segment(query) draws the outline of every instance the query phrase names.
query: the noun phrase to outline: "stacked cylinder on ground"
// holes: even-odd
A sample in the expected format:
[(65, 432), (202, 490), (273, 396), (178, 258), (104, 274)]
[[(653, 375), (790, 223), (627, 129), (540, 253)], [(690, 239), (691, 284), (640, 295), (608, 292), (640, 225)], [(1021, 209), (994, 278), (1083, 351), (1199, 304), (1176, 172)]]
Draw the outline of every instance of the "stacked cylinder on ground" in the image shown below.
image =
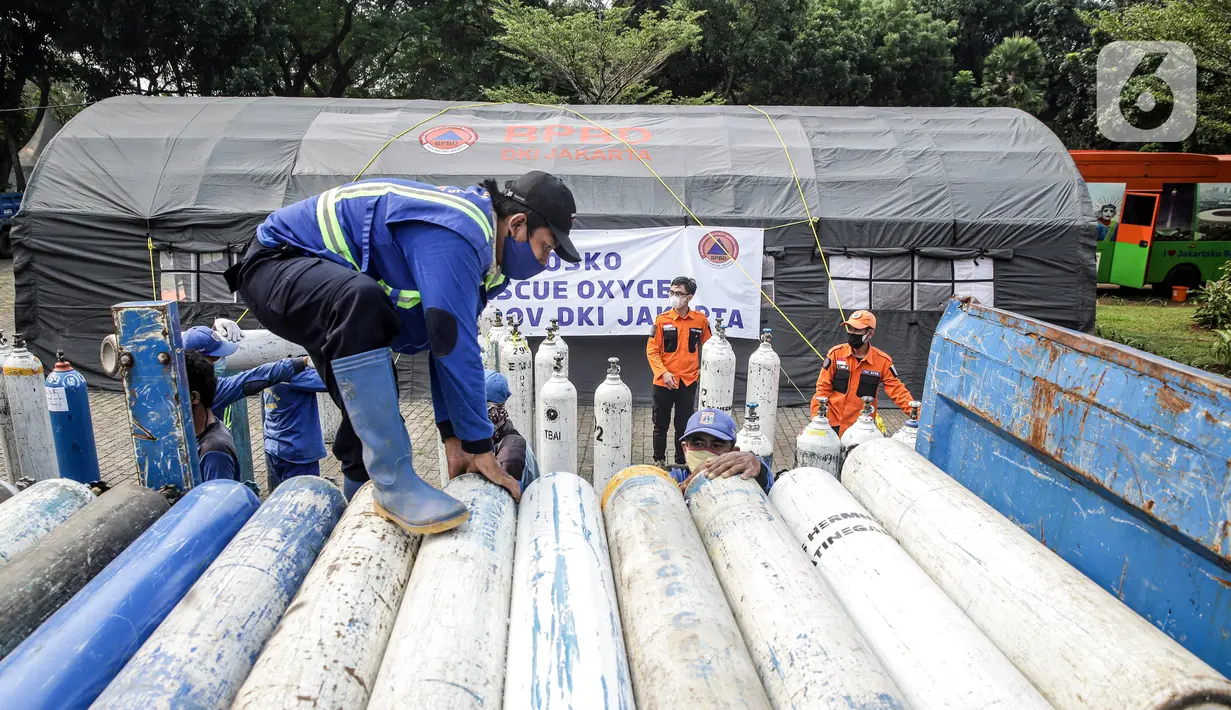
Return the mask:
[(520, 710), (553, 707), (597, 707), (633, 709), (633, 699), (605, 532), (596, 496), (591, 486), (576, 474), (550, 471), (528, 486), (521, 499), (517, 532), (503, 710)]
[(843, 469), (843, 484), (981, 630), (1000, 648), (1054, 706), (1061, 710), (1098, 710), (1231, 707), (1230, 682), (917, 453), (891, 438), (866, 442), (852, 452)]
[(769, 701), (676, 482), (655, 466), (637, 466), (626, 469), (610, 481), (601, 499), (637, 707), (681, 710), (721, 708), (770, 709)]
[(833, 595), (823, 584), (757, 483), (743, 478), (710, 479), (698, 475), (688, 487), (688, 506), (743, 635), (760, 678), (774, 708), (811, 708), (854, 707), (885, 709), (905, 707), (902, 694)]
[(505, 679), (505, 661), (518, 508), (509, 493), (477, 474), (465, 474), (451, 481), (444, 491), (466, 504), (470, 512), (468, 520), (456, 529), (424, 538), (367, 706), (371, 710), (418, 708), (452, 710), (500, 707)]
[(95, 702), (94, 708), (131, 708), (135, 710), (185, 703), (198, 708), (229, 708), (259, 653), (334, 527), (345, 505), (340, 491), (325, 479), (314, 477), (295, 477), (279, 486), (228, 545)]

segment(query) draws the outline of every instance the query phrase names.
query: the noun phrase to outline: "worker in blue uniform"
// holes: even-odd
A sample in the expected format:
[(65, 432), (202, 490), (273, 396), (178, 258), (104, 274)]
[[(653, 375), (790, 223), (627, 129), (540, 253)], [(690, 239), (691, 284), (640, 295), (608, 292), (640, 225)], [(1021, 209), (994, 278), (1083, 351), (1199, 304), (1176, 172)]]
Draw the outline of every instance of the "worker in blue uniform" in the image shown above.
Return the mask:
[(398, 179), (371, 179), (343, 185), (278, 210), (265, 219), (241, 261), (226, 272), (228, 282), (266, 329), (307, 349), (343, 416), (333, 447), (344, 473), (344, 489), (351, 495), (370, 475), (374, 485), (374, 511), (411, 531), (428, 534), (457, 527), (469, 517), (465, 505), (422, 480), (413, 469), (409, 436), (398, 412), (397, 384), (390, 349), (403, 353), (428, 352), (428, 368), (436, 424), (445, 446), (450, 477), (476, 471), (520, 497), (519, 483), (501, 468), (493, 453), (492, 424), (488, 419), (477, 320), (489, 297), (507, 286), (507, 279), (529, 279), (542, 272), (552, 251), (571, 264), (582, 260), (569, 237), (576, 206), (571, 192), (557, 177), (534, 170), (500, 189), (492, 179), (470, 188), (438, 186)]
[(316, 393), (328, 391), (315, 369), (308, 369), (293, 376), (288, 382), (272, 386), (262, 393), (264, 448), (269, 485), (271, 491), (287, 479), (298, 476), (320, 476), (319, 462), (326, 454)]
[(749, 479), (755, 479), (767, 494), (774, 482), (773, 472), (764, 461), (751, 452), (740, 451), (736, 445), (737, 432), (736, 423), (730, 414), (714, 408), (707, 408), (695, 412), (689, 419), (684, 433), (680, 440), (685, 454), (686, 464), (669, 469), (669, 474), (680, 484), (681, 490), (685, 490), (695, 475), (703, 475), (709, 478), (740, 476)]
[[(245, 397), (256, 394), (275, 384), (287, 382), (310, 367), (312, 362), (306, 357), (280, 359), (271, 363), (266, 363), (234, 375), (218, 378), (212, 409), (216, 416), (223, 416), (227, 407)], [(185, 350), (199, 352), (216, 365), (238, 349), (238, 345), (223, 338), (211, 328), (204, 326), (196, 326), (184, 331), (183, 336)]]
[(193, 483), (219, 479), (240, 480), (239, 462), (233, 438), (229, 432), (218, 419), (213, 409), (216, 392), (217, 380), (213, 364), (200, 351), (186, 350), (184, 354), (186, 373), (201, 478)]

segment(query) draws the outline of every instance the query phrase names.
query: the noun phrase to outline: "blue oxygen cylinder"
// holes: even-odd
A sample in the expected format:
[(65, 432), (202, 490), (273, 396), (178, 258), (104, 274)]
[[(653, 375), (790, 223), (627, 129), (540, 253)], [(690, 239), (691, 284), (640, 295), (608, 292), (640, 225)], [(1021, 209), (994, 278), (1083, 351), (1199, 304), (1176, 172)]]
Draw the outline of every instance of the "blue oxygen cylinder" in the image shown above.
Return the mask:
[(82, 375), (74, 369), (64, 356), (63, 349), (58, 349), (56, 365), (46, 379), (46, 397), (55, 449), (61, 477), (84, 483), (96, 482), (101, 478), (86, 383)]

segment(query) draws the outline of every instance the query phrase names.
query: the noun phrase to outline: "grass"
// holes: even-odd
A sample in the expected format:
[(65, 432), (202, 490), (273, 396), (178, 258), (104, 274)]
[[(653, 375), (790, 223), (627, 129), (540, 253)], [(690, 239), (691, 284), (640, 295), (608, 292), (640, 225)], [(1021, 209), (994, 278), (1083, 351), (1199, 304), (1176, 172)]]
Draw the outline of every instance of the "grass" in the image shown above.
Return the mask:
[(1224, 374), (1224, 370), (1215, 363), (1211, 350), (1215, 337), (1213, 332), (1193, 327), (1190, 320), (1195, 306), (1158, 300), (1142, 301), (1128, 301), (1113, 297), (1099, 298), (1096, 314), (1096, 333), (1102, 337), (1188, 365)]

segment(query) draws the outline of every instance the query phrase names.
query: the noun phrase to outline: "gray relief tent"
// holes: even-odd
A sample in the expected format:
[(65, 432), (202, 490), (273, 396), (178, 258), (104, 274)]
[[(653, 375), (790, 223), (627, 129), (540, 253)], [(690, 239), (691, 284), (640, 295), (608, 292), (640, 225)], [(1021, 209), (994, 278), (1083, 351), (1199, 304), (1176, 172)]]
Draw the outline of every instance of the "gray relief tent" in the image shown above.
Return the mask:
[[(112, 330), (110, 307), (119, 301), (148, 299), (153, 291), (182, 297), (181, 319), (187, 326), (243, 313), (219, 275), (271, 210), (349, 181), (390, 138), (423, 121), (381, 153), (365, 175), (406, 177), (436, 184), (470, 185), (484, 178), (509, 179), (535, 167), (559, 174), (577, 195), (579, 229), (685, 225), (689, 218), (667, 189), (622, 145), (605, 141), (602, 131), (565, 109), (519, 105), (460, 106), (430, 101), (257, 98), (120, 98), (99, 102), (76, 117), (50, 142), (29, 184), (14, 231), (18, 326), (46, 363), (60, 346), (94, 385), (117, 386), (99, 371), (98, 341)], [(1041, 123), (1017, 110), (965, 108), (766, 107), (787, 143), (834, 279), (831, 289), (788, 161), (766, 115), (747, 107), (581, 106), (572, 108), (630, 142), (706, 225), (765, 227), (765, 288), (820, 353), (843, 340), (835, 295), (847, 311), (870, 306), (880, 318), (876, 344), (893, 355), (906, 385), (921, 394), (930, 341), (944, 300), (954, 293), (972, 293), (1000, 307), (1080, 330), (1092, 329), (1095, 307), (1095, 226), (1082, 180), (1063, 144)], [(601, 381), (607, 356), (619, 356), (638, 401), (648, 401), (650, 382), (643, 337), (572, 338), (572, 378), (584, 400)], [(784, 368), (782, 403), (801, 403), (812, 391), (820, 362), (811, 349), (766, 301), (761, 324), (774, 329)], [(426, 392), (425, 367), (417, 358), (402, 358), (403, 380), (417, 396)], [(744, 363), (755, 341), (734, 341), (740, 360), (741, 395)], [(433, 132), (435, 152), (420, 143), (425, 131), (447, 125), (458, 129)]]

